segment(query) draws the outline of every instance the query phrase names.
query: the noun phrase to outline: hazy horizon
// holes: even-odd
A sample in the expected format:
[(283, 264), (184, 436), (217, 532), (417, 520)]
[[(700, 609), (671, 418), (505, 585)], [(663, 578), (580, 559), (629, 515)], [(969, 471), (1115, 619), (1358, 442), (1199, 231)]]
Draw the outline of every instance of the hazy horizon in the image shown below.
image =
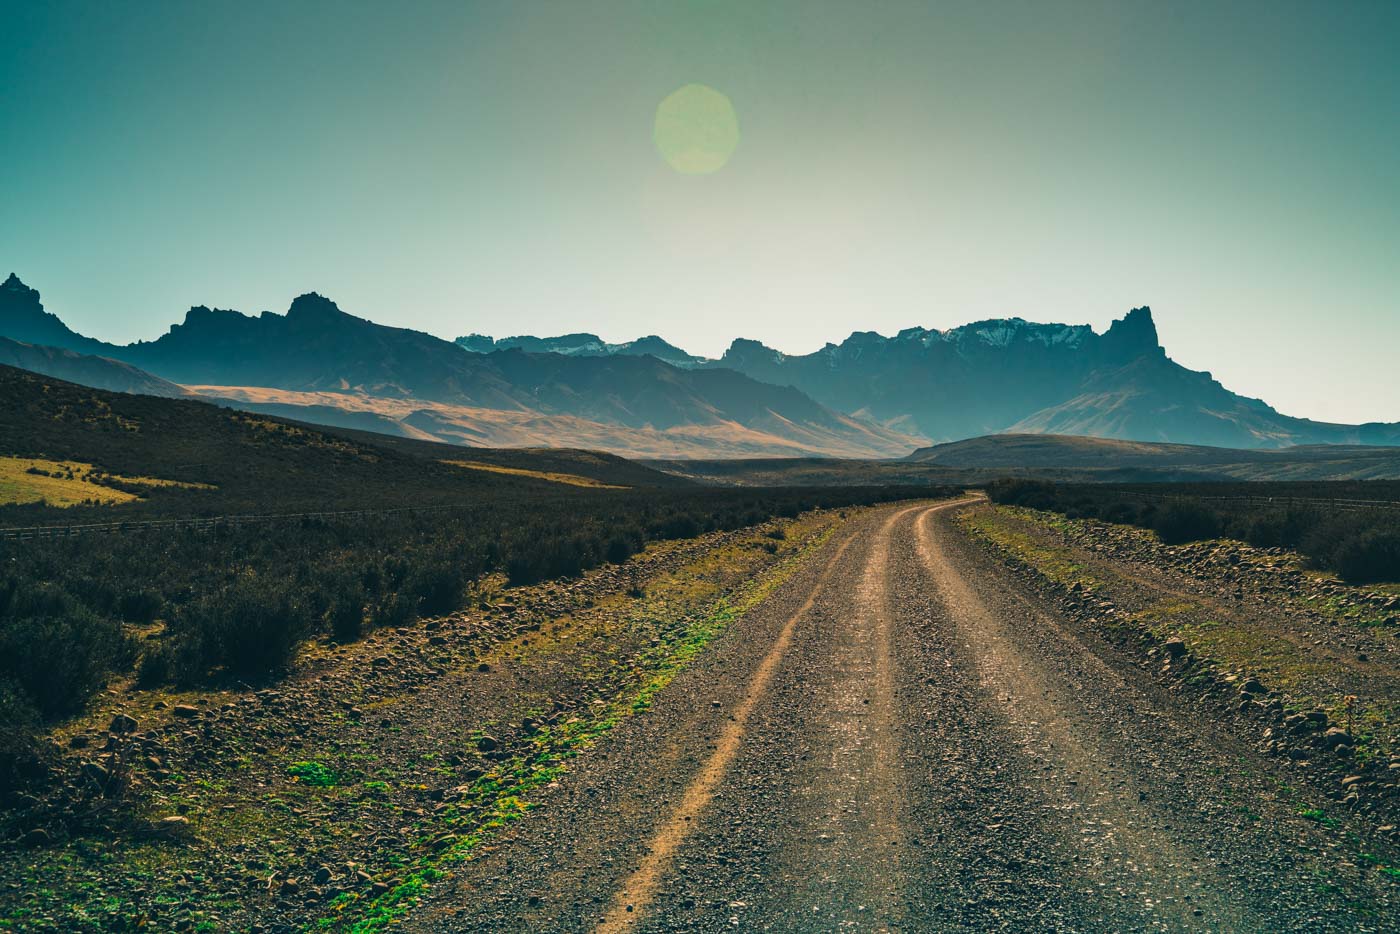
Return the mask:
[[(1400, 29), (1396, 4), (952, 4), (644, 4), (186, 5), (156, 2), (125, 7), (84, 3), (9, 4), (0, 47), (0, 117), (8, 129), (0, 276), (14, 270), (75, 331), (122, 343), (159, 336), (192, 305), (284, 313), (294, 295), (316, 290), (352, 314), (441, 336), (595, 333), (615, 343), (654, 333), (691, 352), (716, 357), (737, 336), (801, 354), (857, 332), (952, 327), (996, 316), (1105, 327), (1135, 306), (1150, 305), (1169, 355), (1289, 414), (1343, 422), (1400, 421), (1400, 387), (1392, 358), (1400, 340), (1400, 172), (1400, 68), (1389, 51)], [(657, 107), (691, 84), (717, 91), (675, 111)]]

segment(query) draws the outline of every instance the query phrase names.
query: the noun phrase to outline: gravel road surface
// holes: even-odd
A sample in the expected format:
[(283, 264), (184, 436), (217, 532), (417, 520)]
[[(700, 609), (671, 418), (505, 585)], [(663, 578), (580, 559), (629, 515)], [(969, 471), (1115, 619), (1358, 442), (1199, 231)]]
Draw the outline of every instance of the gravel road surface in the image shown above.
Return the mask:
[(951, 520), (960, 503), (881, 507), (851, 521), (772, 597), (738, 622), (658, 697), (650, 711), (621, 725), (540, 799), (541, 808), (439, 884), (401, 927), (425, 931), (812, 931), (1043, 930), (1375, 931), (1400, 929), (1393, 878), (1357, 867), (1329, 829), (1302, 817), (1268, 759), (1101, 640), (1065, 621), (968, 540)]

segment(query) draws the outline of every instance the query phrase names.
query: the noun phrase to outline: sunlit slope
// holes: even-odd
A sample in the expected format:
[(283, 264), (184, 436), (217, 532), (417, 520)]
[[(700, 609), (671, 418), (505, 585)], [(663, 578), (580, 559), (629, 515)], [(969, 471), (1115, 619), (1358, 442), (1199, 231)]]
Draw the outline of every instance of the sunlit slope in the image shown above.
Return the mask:
[[(264, 511), (269, 508), (348, 509), (469, 502), (479, 498), (560, 488), (559, 484), (525, 474), (511, 475), (464, 469), (440, 462), (463, 449), (439, 443), (412, 442), (410, 447), (376, 444), (374, 434), (328, 431), (264, 415), (233, 410), (207, 402), (106, 392), (0, 365), (0, 456), (8, 465), (10, 502), (35, 501), (35, 485), (44, 485), (42, 499), (82, 502), (111, 489), (130, 493), (131, 497), (106, 497), (112, 508), (144, 512), (211, 514)], [(618, 458), (579, 452), (482, 452), (472, 459), (539, 473), (569, 473), (606, 485), (642, 486), (650, 475), (661, 485), (678, 481)], [(79, 475), (112, 477), (114, 485), (86, 482)], [(613, 474), (627, 478), (614, 483)]]

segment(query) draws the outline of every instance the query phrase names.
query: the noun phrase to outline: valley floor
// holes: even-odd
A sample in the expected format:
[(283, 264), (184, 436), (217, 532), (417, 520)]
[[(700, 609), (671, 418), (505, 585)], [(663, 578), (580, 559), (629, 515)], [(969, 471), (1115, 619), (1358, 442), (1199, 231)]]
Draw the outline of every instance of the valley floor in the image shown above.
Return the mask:
[[(1387, 718), (1373, 713), (1395, 699), (1394, 632), (1340, 617), (1336, 604), (1286, 606), (1335, 664), (1271, 669), (1271, 684), (1240, 696), (1242, 642), (1221, 633), (1253, 631), (1291, 597), (1201, 567), (1163, 567), (1157, 555), (972, 499), (831, 512), (661, 547), (570, 584), (484, 593), (481, 608), (430, 625), (379, 634), (358, 647), (317, 649), (279, 690), (196, 698), (120, 693), (57, 738), (117, 747), (135, 780), (126, 800), (37, 813), (69, 833), (0, 852), (0, 925), (39, 930), (110, 930), (146, 922), (157, 929), (499, 931), (1119, 930), (1382, 931), (1400, 926)], [(1295, 730), (1298, 703), (1326, 705), (1320, 682), (1367, 691), (1368, 733), (1331, 742), (1320, 720)], [(1163, 589), (1210, 606), (1159, 619)], [(137, 719), (136, 733), (108, 738), (107, 721), (119, 711)], [(90, 752), (70, 751), (78, 783)], [(1198, 611), (1217, 625), (1192, 629)]]

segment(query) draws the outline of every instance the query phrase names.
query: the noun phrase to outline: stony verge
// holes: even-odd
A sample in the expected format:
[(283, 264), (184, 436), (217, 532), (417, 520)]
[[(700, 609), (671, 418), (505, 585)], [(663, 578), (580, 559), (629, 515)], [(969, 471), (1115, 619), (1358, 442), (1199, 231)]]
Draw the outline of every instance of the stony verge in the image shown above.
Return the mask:
[(43, 791), (0, 815), (0, 926), (36, 931), (193, 930), (291, 931), (305, 928), (368, 931), (390, 924), (429, 885), (499, 828), (531, 811), (530, 791), (558, 780), (569, 763), (621, 719), (647, 709), (651, 696), (735, 618), (796, 569), (848, 514), (820, 511), (740, 531), (660, 544), (622, 566), (607, 566), (576, 580), (508, 590), (495, 581), (482, 588), (478, 607), (421, 625), (376, 633), (358, 645), (312, 645), (289, 676), (275, 685), (180, 695), (121, 687), (107, 692), (89, 715), (55, 732), (56, 760)]
[[(1094, 631), (1135, 655), (1138, 664), (1175, 691), (1190, 694), (1296, 776), (1358, 820), (1376, 841), (1400, 842), (1400, 749), (1396, 746), (1400, 708), (1400, 598), (1383, 590), (1356, 588), (1304, 570), (1298, 556), (1276, 549), (1259, 549), (1231, 540), (1168, 546), (1146, 531), (1019, 508), (988, 506), (965, 514), (960, 521), (988, 548), (1086, 630)], [(1318, 821), (1335, 821), (1324, 808), (1303, 808), (1298, 812)]]

